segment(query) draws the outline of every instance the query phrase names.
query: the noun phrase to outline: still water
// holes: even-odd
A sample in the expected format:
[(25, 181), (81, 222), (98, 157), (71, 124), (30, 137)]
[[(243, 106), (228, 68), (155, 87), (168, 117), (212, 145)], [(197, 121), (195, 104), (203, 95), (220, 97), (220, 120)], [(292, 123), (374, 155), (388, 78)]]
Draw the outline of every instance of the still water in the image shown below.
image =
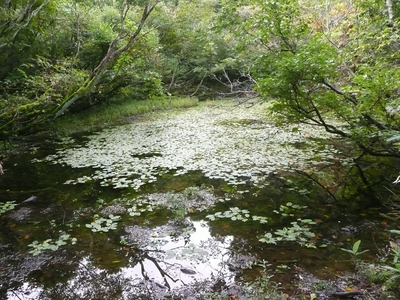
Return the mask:
[(0, 261), (0, 298), (5, 299), (167, 299), (204, 299), (213, 292), (223, 295), (238, 294), (237, 285), (254, 280), (268, 269), (283, 289), (290, 292), (299, 275), (306, 273), (321, 278), (333, 278), (355, 268), (349, 256), (338, 248), (347, 248), (361, 238), (363, 247), (371, 249), (364, 257), (374, 259), (377, 249), (387, 238), (383, 229), (392, 224), (383, 223), (376, 207), (358, 209), (354, 207), (343, 209), (309, 180), (295, 171), (312, 172), (330, 164), (346, 166), (350, 159), (328, 142), (332, 137), (322, 131), (305, 125), (277, 127), (266, 118), (266, 105), (240, 106), (223, 102), (204, 104), (186, 111), (153, 113), (129, 124), (69, 138), (62, 141), (42, 141), (31, 147), (27, 153), (11, 156), (4, 161), (4, 175), (0, 176)]

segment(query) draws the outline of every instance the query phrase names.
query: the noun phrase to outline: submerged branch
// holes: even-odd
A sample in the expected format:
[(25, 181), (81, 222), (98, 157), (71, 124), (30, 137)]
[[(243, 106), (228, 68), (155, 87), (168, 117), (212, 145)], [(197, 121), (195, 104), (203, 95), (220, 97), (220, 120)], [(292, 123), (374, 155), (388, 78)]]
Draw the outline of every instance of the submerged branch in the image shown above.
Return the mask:
[(314, 178), (309, 174), (304, 171), (298, 170), (296, 170), (296, 174), (297, 173), (306, 177), (315, 183), (319, 186), (325, 191), (326, 191), (333, 200), (337, 202), (338, 200), (332, 192), (330, 191), (317, 180)]
[(150, 256), (146, 253), (145, 252), (144, 257), (152, 262), (156, 267), (162, 276), (164, 280), (165, 286), (169, 289), (171, 289), (171, 287), (167, 280), (167, 278), (171, 279), (174, 282), (176, 282), (180, 279), (175, 279), (161, 268), (157, 260)]

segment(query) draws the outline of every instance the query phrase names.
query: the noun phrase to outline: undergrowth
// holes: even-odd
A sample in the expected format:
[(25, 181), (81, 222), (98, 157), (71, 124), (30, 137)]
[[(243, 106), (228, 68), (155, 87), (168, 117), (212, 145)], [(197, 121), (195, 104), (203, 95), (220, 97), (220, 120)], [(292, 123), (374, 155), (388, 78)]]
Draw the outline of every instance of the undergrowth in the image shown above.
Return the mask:
[(94, 107), (88, 110), (73, 114), (69, 114), (54, 121), (50, 126), (50, 130), (60, 136), (67, 136), (75, 133), (93, 131), (113, 125), (128, 122), (131, 117), (157, 111), (169, 109), (190, 107), (198, 105), (198, 101), (196, 98), (184, 97), (165, 96), (144, 100), (136, 101), (130, 100), (110, 102), (106, 104)]

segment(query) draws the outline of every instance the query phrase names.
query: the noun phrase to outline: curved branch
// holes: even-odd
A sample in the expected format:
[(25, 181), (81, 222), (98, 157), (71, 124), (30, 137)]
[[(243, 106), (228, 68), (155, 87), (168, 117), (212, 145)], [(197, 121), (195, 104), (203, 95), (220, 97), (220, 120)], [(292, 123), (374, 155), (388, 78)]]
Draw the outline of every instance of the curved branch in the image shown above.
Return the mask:
[[(2, 48), (9, 45), (10, 44), (14, 44), (18, 36), (23, 29), (27, 28), (27, 27), (31, 22), (34, 17), (38, 15), (41, 10), (48, 4), (50, 0), (46, 0), (41, 3), (38, 7), (31, 12), (30, 12), (33, 6), (37, 1), (35, 0), (27, 3), (23, 10), (19, 15), (14, 21), (14, 25), (13, 23), (9, 28), (13, 29), (14, 26), (16, 28), (13, 34), (12, 35), (12, 40), (7, 43), (0, 44), (0, 48)], [(9, 6), (10, 1), (6, 1), (3, 6)], [(26, 21), (23, 23), (25, 24), (20, 24), (25, 19), (26, 17)], [(2, 35), (6, 34), (3, 32), (7, 29), (3, 29)]]
[(165, 286), (169, 288), (169, 289), (171, 288), (169, 283), (168, 282), (166, 276), (174, 282), (176, 282), (180, 279), (175, 279), (170, 275), (162, 269), (157, 260), (150, 256), (146, 253), (145, 252), (144, 257), (152, 262), (154, 262), (153, 263), (159, 271), (163, 278), (165, 283)]
[(351, 102), (352, 104), (357, 105), (358, 103), (358, 102), (355, 96), (351, 95), (347, 95), (347, 94), (340, 90), (335, 86), (329, 83), (324, 79), (323, 78), (322, 82), (324, 85), (337, 94), (341, 95), (342, 96), (347, 100)]
[[(100, 81), (104, 73), (109, 69), (110, 65), (116, 61), (124, 52), (131, 48), (132, 44), (138, 39), (148, 18), (159, 2), (159, 1), (152, 2), (151, 0), (148, 0), (143, 10), (141, 19), (138, 24), (136, 29), (130, 36), (127, 42), (119, 48), (116, 48), (119, 41), (125, 37), (126, 33), (122, 29), (116, 38), (110, 43), (107, 53), (98, 65), (91, 73), (88, 79), (82, 87), (78, 89), (78, 91), (67, 97), (61, 105), (55, 110), (53, 119), (60, 117), (66, 110), (78, 100), (89, 94)], [(121, 23), (124, 24), (127, 12), (126, 10), (128, 6), (124, 6), (121, 13)]]
[(312, 177), (312, 175), (310, 175), (305, 172), (300, 170), (296, 170), (296, 174), (297, 173), (306, 177), (315, 183), (319, 186), (325, 191), (326, 191), (333, 200), (337, 202), (337, 198), (335, 196), (329, 189), (325, 187), (317, 180)]

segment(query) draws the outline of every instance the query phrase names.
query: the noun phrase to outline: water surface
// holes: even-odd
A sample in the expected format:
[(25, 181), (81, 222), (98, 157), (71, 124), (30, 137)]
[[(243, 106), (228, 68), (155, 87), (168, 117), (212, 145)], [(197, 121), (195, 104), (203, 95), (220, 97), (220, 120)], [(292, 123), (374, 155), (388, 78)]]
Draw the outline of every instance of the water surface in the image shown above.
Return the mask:
[[(296, 170), (310, 171), (332, 163), (346, 165), (349, 161), (344, 153), (329, 143), (333, 136), (306, 125), (276, 127), (266, 116), (267, 105), (258, 104), (249, 106), (226, 102), (210, 102), (184, 111), (154, 113), (132, 123), (65, 140), (60, 143), (44, 142), (27, 153), (11, 157), (4, 162), (5, 174), (0, 177), (0, 201), (14, 203), (16, 207), (0, 215), (1, 297), (7, 299), (130, 299), (163, 299), (173, 291), (186, 299), (199, 299), (206, 293), (228, 292), (239, 282), (254, 280), (260, 273), (259, 263), (269, 261), (271, 271), (284, 288), (289, 288), (300, 270), (322, 278), (331, 278), (354, 267), (348, 255), (337, 248), (346, 247), (361, 238), (365, 247), (379, 245), (385, 238), (379, 218), (375, 210), (360, 212), (340, 210), (331, 200), (317, 195), (313, 183), (297, 174)], [(295, 229), (294, 221), (305, 231), (292, 240), (280, 239), (276, 232)], [(259, 240), (269, 233), (276, 243), (263, 243)]]

